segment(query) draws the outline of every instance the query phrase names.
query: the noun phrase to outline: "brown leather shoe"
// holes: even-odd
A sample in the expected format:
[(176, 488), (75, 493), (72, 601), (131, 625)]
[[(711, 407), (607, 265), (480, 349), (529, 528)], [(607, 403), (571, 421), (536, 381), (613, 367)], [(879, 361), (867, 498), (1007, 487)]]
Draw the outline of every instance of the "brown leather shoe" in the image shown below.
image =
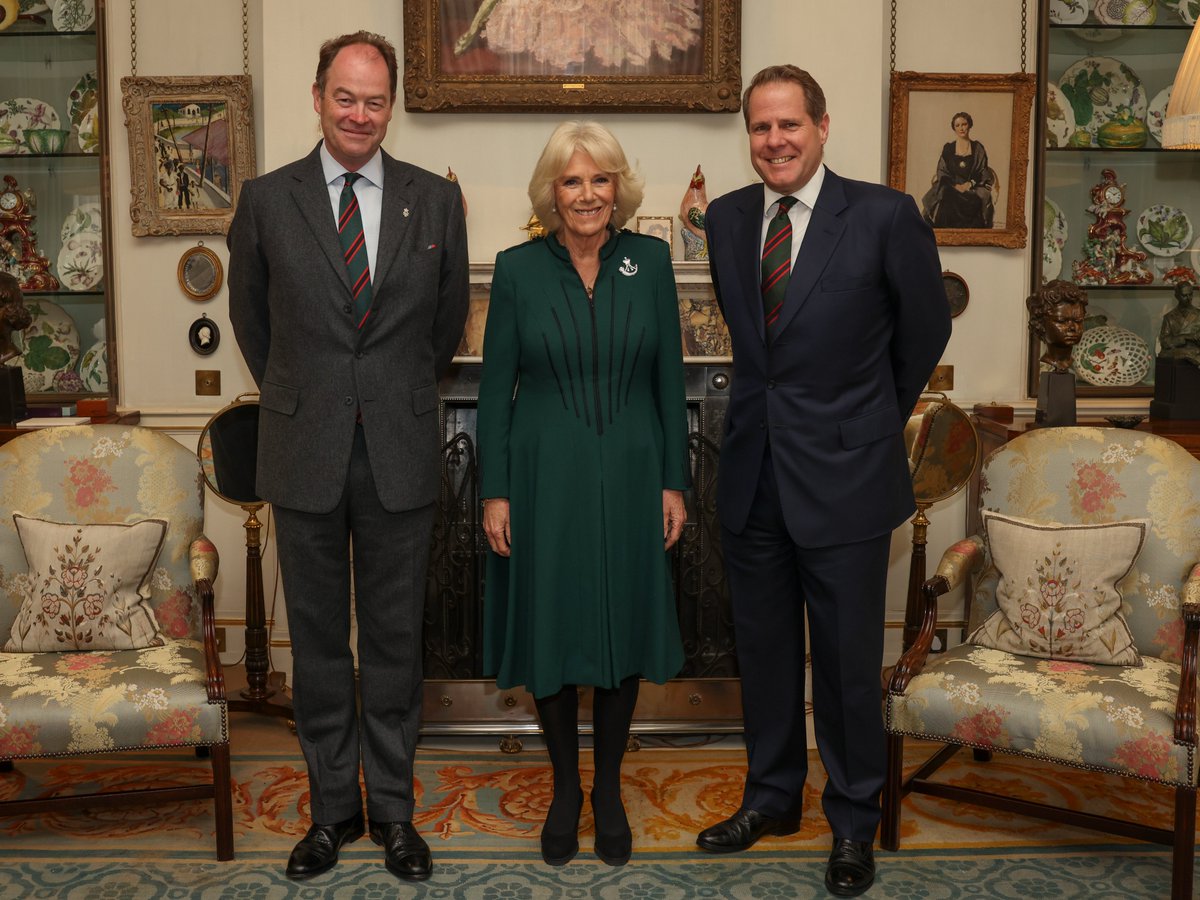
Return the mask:
[(832, 894), (841, 897), (855, 897), (865, 892), (874, 883), (875, 867), (872, 843), (835, 838), (825, 877), (825, 885)]
[(302, 840), (297, 843), (290, 856), (285, 871), (286, 877), (293, 880), (304, 880), (328, 871), (337, 863), (340, 847), (362, 837), (364, 833), (364, 818), (361, 812), (341, 822), (330, 825), (313, 824)]
[(386, 868), (395, 876), (406, 881), (423, 881), (429, 878), (432, 872), (432, 861), (430, 849), (410, 822), (370, 822), (370, 833), (372, 840), (384, 848)]
[(754, 810), (742, 808), (729, 818), (702, 831), (697, 839), (698, 846), (707, 851), (715, 853), (739, 852), (750, 848), (761, 838), (768, 835), (780, 836), (793, 834), (798, 830), (799, 824), (797, 820), (768, 817)]

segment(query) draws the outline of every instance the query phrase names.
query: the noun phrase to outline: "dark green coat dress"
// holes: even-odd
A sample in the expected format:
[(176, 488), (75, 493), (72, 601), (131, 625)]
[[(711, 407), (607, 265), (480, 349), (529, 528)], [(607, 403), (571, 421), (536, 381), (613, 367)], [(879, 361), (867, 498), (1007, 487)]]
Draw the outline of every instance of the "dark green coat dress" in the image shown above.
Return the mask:
[(657, 238), (614, 231), (600, 251), (601, 263), (591, 303), (563, 245), (553, 236), (513, 247), (497, 256), (484, 342), (484, 364), (477, 411), (482, 497), (509, 497), (512, 551), (508, 560), (489, 552), (484, 599), (484, 663), (501, 688), (523, 685), (538, 698), (572, 683), (612, 688), (633, 674), (661, 683), (679, 673), (682, 651), (667, 555), (663, 548), (662, 491), (689, 487), (682, 357), (677, 298), (668, 245)]

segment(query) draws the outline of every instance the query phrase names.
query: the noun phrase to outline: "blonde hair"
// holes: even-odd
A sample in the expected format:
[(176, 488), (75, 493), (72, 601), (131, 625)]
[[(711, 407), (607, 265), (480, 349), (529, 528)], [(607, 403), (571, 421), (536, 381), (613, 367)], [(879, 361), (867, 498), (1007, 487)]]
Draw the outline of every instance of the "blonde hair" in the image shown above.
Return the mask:
[(614, 178), (615, 200), (611, 221), (618, 230), (629, 220), (640, 206), (644, 196), (644, 179), (631, 167), (619, 142), (607, 128), (595, 121), (568, 121), (559, 125), (551, 135), (535, 167), (529, 183), (528, 195), (537, 218), (551, 231), (557, 231), (562, 225), (562, 219), (555, 210), (554, 183), (577, 150), (588, 154), (599, 168)]

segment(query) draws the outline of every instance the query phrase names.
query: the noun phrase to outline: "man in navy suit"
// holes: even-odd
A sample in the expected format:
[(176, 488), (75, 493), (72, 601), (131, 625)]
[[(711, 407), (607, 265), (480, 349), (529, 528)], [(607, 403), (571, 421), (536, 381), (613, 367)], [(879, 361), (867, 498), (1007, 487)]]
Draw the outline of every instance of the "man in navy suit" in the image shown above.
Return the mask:
[(902, 429), (950, 335), (950, 319), (934, 237), (911, 197), (882, 186), (840, 178), (821, 162), (830, 124), (822, 89), (807, 71), (789, 65), (769, 67), (753, 77), (743, 101), (753, 167), (764, 180), (714, 200), (706, 212), (713, 284), (733, 340), (734, 379), (720, 462), (717, 500), (741, 674), (749, 773), (740, 810), (699, 834), (698, 845), (712, 852), (743, 851), (765, 835), (786, 835), (798, 830), (807, 767), (805, 705), (805, 616), (811, 630), (814, 724), (818, 748), (829, 778), (822, 801), (834, 838), (825, 881), (837, 896), (855, 896), (870, 887), (874, 877), (873, 843), (879, 820), (886, 757), (880, 697), (886, 579), (891, 532), (915, 510)]
[[(468, 254), (461, 192), (455, 183), (392, 157), (381, 149), (396, 98), (398, 64), (392, 45), (381, 36), (362, 31), (329, 40), (320, 49), (312, 96), (323, 139), (307, 156), (243, 185), (230, 232), (230, 317), (240, 349), (260, 391), (256, 492), (272, 505), (293, 656), (294, 708), (298, 738), (307, 764), (312, 825), (290, 854), (285, 873), (292, 880), (308, 879), (334, 867), (341, 847), (368, 833), (383, 848), (387, 869), (405, 881), (423, 881), (432, 875), (431, 851), (413, 826), (413, 767), (422, 699), (422, 623), (427, 565), (440, 474), (437, 378), (447, 369), (461, 335), (469, 303)], [(350, 646), (352, 609), (358, 625), (357, 663)], [(360, 771), (365, 784), (368, 823), (364, 818)]]

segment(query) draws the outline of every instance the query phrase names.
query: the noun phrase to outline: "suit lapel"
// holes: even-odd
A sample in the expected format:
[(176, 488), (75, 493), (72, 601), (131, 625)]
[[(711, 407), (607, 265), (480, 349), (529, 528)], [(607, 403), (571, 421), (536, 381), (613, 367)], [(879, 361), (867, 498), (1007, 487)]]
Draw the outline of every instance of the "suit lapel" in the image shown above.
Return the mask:
[(412, 193), (412, 174), (408, 165), (396, 160), (384, 152), (383, 156), (384, 176), (384, 192), (381, 215), (379, 239), (376, 256), (376, 270), (373, 274), (372, 285), (377, 303), (379, 298), (380, 290), (403, 241), (409, 223), (415, 212), (415, 199)]
[(742, 218), (733, 229), (735, 237), (734, 256), (742, 296), (745, 302), (743, 312), (753, 322), (761, 342), (765, 343), (765, 325), (760, 287), (761, 230), (764, 202), (762, 185), (753, 185), (743, 191), (737, 205)]
[(347, 292), (351, 291), (348, 271), (338, 237), (327, 186), (325, 180), (318, 146), (306, 159), (305, 164), (297, 175), (292, 194), (312, 235)]
[(838, 217), (847, 206), (842, 180), (827, 168), (822, 187), (809, 222), (790, 277), (783, 307), (776, 325), (775, 334), (780, 334), (807, 300), (836, 249), (845, 229), (845, 223)]

